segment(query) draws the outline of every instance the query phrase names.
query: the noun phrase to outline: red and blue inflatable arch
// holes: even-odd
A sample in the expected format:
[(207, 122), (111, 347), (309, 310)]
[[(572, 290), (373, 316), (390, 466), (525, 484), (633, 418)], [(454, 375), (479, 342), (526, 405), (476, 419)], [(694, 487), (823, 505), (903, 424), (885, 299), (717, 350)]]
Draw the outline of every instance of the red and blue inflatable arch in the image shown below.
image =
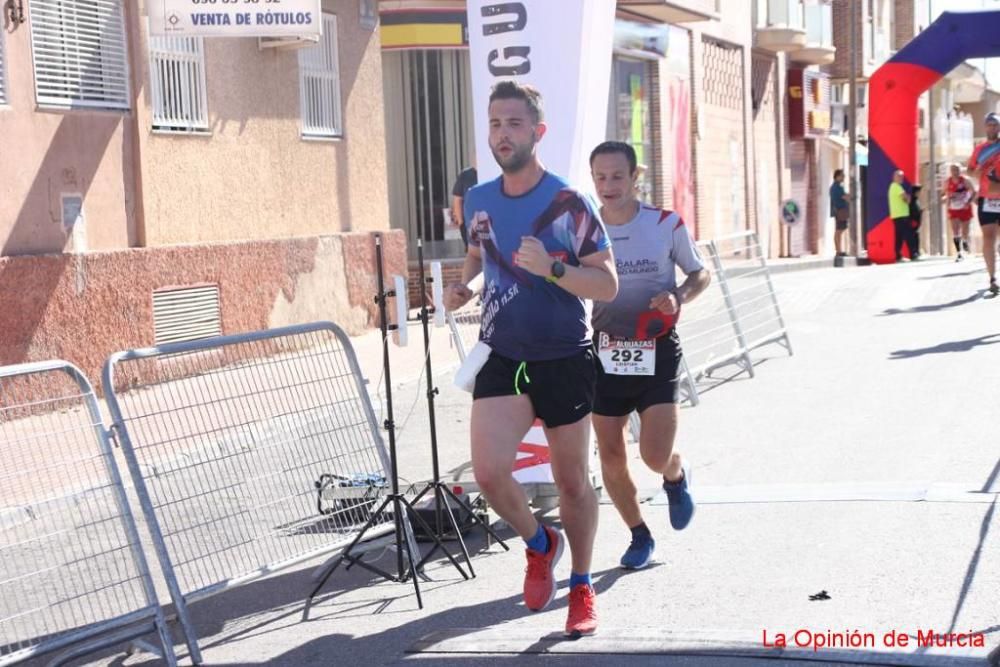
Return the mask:
[[(866, 227), (869, 258), (876, 263), (891, 263), (895, 261), (894, 230), (889, 214), (887, 192), (895, 170), (903, 169), (907, 189), (917, 178), (918, 97), (946, 74), (966, 59), (1000, 55), (1000, 10), (968, 12), (943, 12), (938, 19), (906, 45), (872, 75), (869, 84), (869, 159), (867, 175), (867, 204)], [(932, 188), (925, 188), (934, 200)]]

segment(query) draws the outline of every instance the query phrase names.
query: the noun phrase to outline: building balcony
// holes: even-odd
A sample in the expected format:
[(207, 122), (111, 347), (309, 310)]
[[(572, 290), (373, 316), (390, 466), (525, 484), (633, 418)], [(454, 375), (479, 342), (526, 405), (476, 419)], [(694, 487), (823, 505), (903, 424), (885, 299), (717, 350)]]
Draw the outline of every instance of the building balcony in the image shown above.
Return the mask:
[(806, 0), (804, 7), (804, 20), (806, 35), (805, 44), (798, 50), (789, 54), (791, 60), (797, 63), (809, 65), (826, 65), (835, 62), (836, 50), (833, 44), (833, 31), (832, 8), (830, 3), (819, 0)]
[(617, 8), (621, 11), (658, 22), (676, 24), (714, 20), (719, 20), (719, 0), (617, 0)]
[(806, 45), (807, 37), (803, 16), (801, 0), (757, 0), (756, 8), (757, 12), (756, 47), (773, 52), (794, 52)]

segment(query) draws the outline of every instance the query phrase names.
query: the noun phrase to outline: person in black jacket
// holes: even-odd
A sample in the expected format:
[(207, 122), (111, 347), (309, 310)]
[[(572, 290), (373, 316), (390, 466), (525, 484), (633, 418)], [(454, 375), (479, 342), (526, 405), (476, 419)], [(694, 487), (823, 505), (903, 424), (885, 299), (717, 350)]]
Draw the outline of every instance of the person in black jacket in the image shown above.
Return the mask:
[(464, 205), (464, 199), (468, 191), (478, 183), (478, 178), (477, 171), (475, 166), (471, 166), (462, 171), (458, 176), (452, 190), (452, 202), (451, 207), (453, 224), (459, 227), (461, 236), (467, 250), (468, 247), (468, 232), (465, 224), (463, 207)]

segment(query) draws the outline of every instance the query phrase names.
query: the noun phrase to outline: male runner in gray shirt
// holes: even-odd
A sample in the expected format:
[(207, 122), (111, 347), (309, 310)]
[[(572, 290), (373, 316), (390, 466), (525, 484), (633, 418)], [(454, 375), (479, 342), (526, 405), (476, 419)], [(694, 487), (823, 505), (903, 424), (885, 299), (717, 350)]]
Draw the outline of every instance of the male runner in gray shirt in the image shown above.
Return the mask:
[[(619, 280), (619, 292), (612, 302), (594, 302), (593, 318), (594, 340), (601, 362), (592, 419), (599, 447), (604, 485), (620, 514), (631, 530), (633, 540), (620, 561), (625, 569), (640, 569), (649, 564), (656, 545), (641, 515), (636, 488), (628, 470), (624, 433), (631, 411), (638, 411), (641, 419), (640, 454), (648, 467), (662, 476), (669, 503), (669, 516), (673, 529), (684, 529), (694, 513), (694, 503), (688, 488), (689, 477), (687, 468), (673, 449), (678, 420), (678, 378), (682, 352), (674, 325), (683, 304), (691, 301), (707, 287), (711, 278), (679, 214), (645, 205), (636, 198), (637, 159), (633, 147), (623, 142), (606, 142), (593, 149), (590, 160), (593, 179), (602, 205), (601, 214), (611, 239)], [(688, 275), (684, 283), (677, 288), (675, 266)]]

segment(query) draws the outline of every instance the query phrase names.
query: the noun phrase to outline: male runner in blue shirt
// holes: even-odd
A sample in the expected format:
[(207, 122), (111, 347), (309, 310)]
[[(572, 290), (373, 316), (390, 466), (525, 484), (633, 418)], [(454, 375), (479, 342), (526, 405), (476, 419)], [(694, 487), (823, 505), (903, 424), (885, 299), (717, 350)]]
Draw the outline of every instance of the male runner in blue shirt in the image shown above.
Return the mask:
[[(568, 538), (572, 558), (567, 635), (592, 635), (598, 627), (589, 570), (597, 522), (597, 498), (588, 476), (591, 413), (596, 379), (596, 362), (591, 346), (589, 299), (612, 300), (617, 292), (617, 278), (608, 237), (593, 204), (541, 165), (535, 148), (546, 132), (538, 90), (508, 80), (494, 86), (489, 103), (489, 145), (503, 175), (469, 190), (464, 204), (469, 243), (461, 284), (449, 285), (445, 297), (448, 310), (458, 309), (473, 296), (466, 284), (482, 271), (485, 279), (480, 339), (493, 350), (476, 378), (471, 419), (472, 462), (476, 481), (493, 508), (527, 543), (527, 566), (524, 588), (525, 605), (534, 612), (543, 609), (556, 595), (553, 571)], [(536, 417), (542, 420), (550, 451), (553, 475), (560, 494), (560, 516), (567, 536), (538, 522), (530, 510), (525, 493), (511, 475), (517, 449)]]

